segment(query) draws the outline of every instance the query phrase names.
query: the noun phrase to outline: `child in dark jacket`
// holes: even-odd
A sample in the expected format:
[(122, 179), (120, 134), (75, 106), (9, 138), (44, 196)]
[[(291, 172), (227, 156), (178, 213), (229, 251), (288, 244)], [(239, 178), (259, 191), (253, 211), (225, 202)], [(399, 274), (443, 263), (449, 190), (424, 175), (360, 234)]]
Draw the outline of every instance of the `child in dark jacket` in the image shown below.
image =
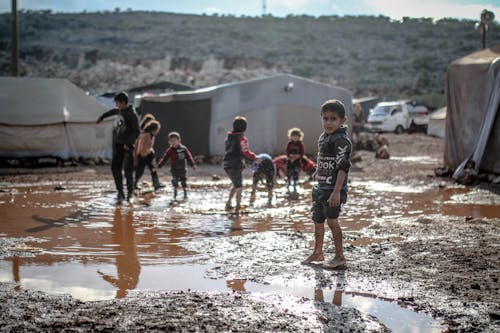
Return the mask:
[(268, 192), (268, 198), (267, 205), (270, 207), (272, 204), (272, 195), (274, 184), (275, 167), (271, 156), (267, 154), (260, 154), (256, 156), (261, 159), (261, 163), (254, 162), (252, 165), (253, 175), (253, 179), (252, 190), (250, 200), (250, 204), (253, 204), (256, 198), (256, 192), (259, 181), (266, 180), (266, 185)]
[(170, 161), (171, 168), (172, 182), (174, 189), (173, 199), (176, 200), (177, 196), (177, 189), (180, 181), (183, 190), (183, 195), (184, 199), (187, 199), (187, 179), (186, 175), (187, 173), (186, 162), (195, 170), (195, 166), (193, 156), (187, 147), (181, 144), (181, 135), (177, 132), (172, 132), (168, 134), (168, 140), (170, 147), (165, 152), (158, 165), (160, 167)]
[(328, 100), (321, 106), (321, 111), (323, 131), (318, 140), (318, 150), (316, 179), (319, 183), (312, 190), (312, 219), (314, 223), (314, 233), (315, 241), (313, 253), (301, 263), (309, 264), (315, 261), (324, 261), (323, 246), (325, 230), (325, 220), (331, 230), (335, 248), (335, 258), (323, 264), (324, 268), (334, 269), (345, 266), (346, 262), (343, 251), (342, 231), (338, 222), (342, 204), (346, 203), (347, 197), (348, 174), (351, 165), (350, 158), (352, 146), (347, 134), (346, 118), (344, 105), (339, 100)]
[(301, 162), (304, 155), (304, 150), (303, 138), (304, 134), (301, 129), (297, 128), (291, 128), (288, 132), (288, 136), (289, 140), (286, 147), (287, 162), (286, 166), (287, 186), (288, 191), (293, 179), (293, 187), (295, 193), (299, 174), (302, 166)]
[(133, 155), (135, 142), (140, 133), (138, 116), (132, 106), (128, 104), (128, 95), (123, 92), (117, 94), (114, 98), (116, 104), (116, 108), (103, 113), (96, 121), (99, 125), (105, 118), (118, 115), (120, 119), (114, 130), (113, 141), (113, 152), (111, 168), (117, 191), (117, 203), (121, 203), (125, 198), (123, 190), (123, 178), (122, 169), (124, 171), (128, 193), (127, 194), (127, 201), (131, 200), (133, 196), (134, 184), (133, 178), (134, 160)]
[(232, 207), (231, 205), (232, 199), (236, 194), (236, 202), (235, 213), (238, 214), (241, 206), (242, 186), (242, 171), (244, 167), (244, 158), (245, 158), (251, 161), (256, 160), (257, 164), (261, 160), (249, 148), (248, 140), (244, 134), (247, 128), (247, 121), (245, 117), (237, 116), (233, 122), (233, 131), (227, 133), (227, 137), (225, 141), (225, 153), (223, 161), (223, 166), (232, 183), (232, 186), (225, 208), (228, 212)]

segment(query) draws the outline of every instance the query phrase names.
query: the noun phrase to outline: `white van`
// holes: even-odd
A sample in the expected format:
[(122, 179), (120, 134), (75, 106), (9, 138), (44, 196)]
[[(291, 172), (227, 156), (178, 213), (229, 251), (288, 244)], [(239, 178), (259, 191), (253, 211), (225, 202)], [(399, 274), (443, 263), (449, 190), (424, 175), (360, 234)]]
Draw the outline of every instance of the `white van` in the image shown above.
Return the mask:
[(402, 100), (403, 101), (382, 102), (378, 103), (372, 110), (371, 108), (367, 121), (366, 128), (371, 131), (378, 132), (393, 132), (400, 134), (407, 130), (410, 132), (415, 130), (418, 127), (422, 127), (426, 128), (428, 123), (430, 110), (427, 106), (410, 101)]

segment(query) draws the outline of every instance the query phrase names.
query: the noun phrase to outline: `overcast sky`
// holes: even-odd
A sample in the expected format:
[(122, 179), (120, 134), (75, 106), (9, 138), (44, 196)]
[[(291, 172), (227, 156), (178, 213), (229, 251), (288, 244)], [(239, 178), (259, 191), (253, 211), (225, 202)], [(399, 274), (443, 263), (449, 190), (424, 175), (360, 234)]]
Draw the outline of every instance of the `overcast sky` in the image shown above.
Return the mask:
[[(266, 13), (275, 16), (297, 15), (304, 14), (316, 16), (325, 15), (381, 15), (388, 16), (394, 19), (400, 19), (404, 16), (415, 17), (431, 17), (435, 19), (446, 17), (463, 18), (477, 20), (482, 9), (488, 9), (494, 13), (498, 22), (500, 18), (500, 0), (346, 0), (266, 0), (267, 6)], [(206, 14), (214, 14), (212, 13), (255, 16), (261, 15), (263, 0), (125, 0), (18, 0), (18, 9), (50, 9), (55, 12), (72, 12), (112, 10), (118, 7), (122, 10), (130, 9), (135, 10), (162, 11), (179, 13)], [(11, 0), (0, 0), (0, 12), (10, 12)]]

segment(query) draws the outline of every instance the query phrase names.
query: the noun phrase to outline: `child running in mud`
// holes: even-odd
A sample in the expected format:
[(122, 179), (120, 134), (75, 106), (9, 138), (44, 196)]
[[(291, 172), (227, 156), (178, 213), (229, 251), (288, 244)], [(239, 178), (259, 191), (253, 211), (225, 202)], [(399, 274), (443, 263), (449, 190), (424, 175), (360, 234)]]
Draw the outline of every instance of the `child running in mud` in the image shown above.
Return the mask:
[(231, 203), (234, 196), (236, 196), (236, 202), (235, 213), (238, 214), (241, 207), (242, 185), (242, 171), (244, 167), (244, 158), (252, 161), (254, 160), (259, 164), (261, 160), (249, 148), (248, 140), (244, 134), (247, 128), (247, 121), (245, 117), (238, 116), (233, 119), (233, 130), (227, 133), (227, 136), (225, 142), (225, 153), (223, 161), (223, 166), (232, 183), (232, 187), (230, 191), (225, 207), (226, 212), (232, 209)]
[(275, 168), (271, 156), (267, 154), (260, 154), (256, 156), (262, 161), (260, 163), (254, 162), (252, 165), (253, 175), (253, 179), (252, 190), (250, 198), (250, 204), (254, 203), (256, 196), (256, 192), (259, 181), (265, 179), (268, 192), (268, 198), (267, 205), (270, 206), (272, 205), (272, 195), (274, 184), (274, 180)]
[(195, 168), (194, 160), (191, 153), (187, 147), (181, 144), (181, 135), (177, 132), (170, 132), (168, 135), (168, 142), (170, 146), (165, 152), (158, 165), (160, 167), (170, 161), (171, 165), (172, 184), (174, 189), (173, 196), (173, 200), (177, 201), (177, 189), (180, 181), (183, 190), (183, 198), (187, 200), (187, 180), (186, 173), (187, 175), (186, 161), (194, 170)]
[(339, 100), (328, 100), (321, 107), (322, 125), (324, 132), (319, 136), (316, 178), (318, 184), (313, 187), (312, 196), (313, 203), (312, 212), (312, 218), (314, 222), (314, 235), (315, 239), (314, 252), (301, 263), (308, 264), (317, 261), (324, 261), (323, 248), (325, 229), (324, 225), (325, 219), (332, 232), (335, 249), (335, 257), (330, 261), (323, 264), (324, 268), (333, 269), (345, 266), (346, 262), (343, 252), (342, 232), (338, 222), (341, 206), (347, 199), (347, 189), (348, 173), (351, 165), (350, 158), (352, 148), (347, 133), (345, 106)]
[(303, 138), (304, 134), (301, 129), (297, 128), (292, 128), (288, 130), (288, 136), (289, 140), (286, 147), (286, 152), (287, 160), (286, 165), (287, 187), (288, 192), (293, 179), (293, 188), (296, 193), (297, 182), (301, 168), (301, 161), (304, 154), (304, 149)]
[(140, 123), (141, 133), (136, 143), (134, 154), (134, 163), (136, 168), (134, 188), (139, 190), (139, 181), (143, 174), (146, 166), (148, 167), (151, 173), (153, 185), (155, 191), (166, 186), (160, 183), (155, 164), (155, 153), (153, 148), (155, 139), (159, 132), (161, 127), (160, 123), (150, 114), (144, 116)]

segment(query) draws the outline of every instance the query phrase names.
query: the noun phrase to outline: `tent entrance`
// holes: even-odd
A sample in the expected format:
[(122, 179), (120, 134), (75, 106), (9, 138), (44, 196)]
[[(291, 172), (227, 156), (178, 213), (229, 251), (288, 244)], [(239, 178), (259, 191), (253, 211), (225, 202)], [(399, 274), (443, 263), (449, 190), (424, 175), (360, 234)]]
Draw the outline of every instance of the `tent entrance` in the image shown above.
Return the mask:
[(143, 100), (141, 104), (141, 111), (143, 114), (150, 113), (161, 123), (161, 129), (158, 136), (155, 140), (155, 147), (156, 157), (159, 159), (168, 147), (168, 133), (172, 131), (180, 132), (182, 143), (189, 148), (193, 155), (208, 155), (210, 151), (209, 140), (209, 135), (211, 119), (211, 99), (203, 99), (201, 100), (162, 102), (158, 102)]

